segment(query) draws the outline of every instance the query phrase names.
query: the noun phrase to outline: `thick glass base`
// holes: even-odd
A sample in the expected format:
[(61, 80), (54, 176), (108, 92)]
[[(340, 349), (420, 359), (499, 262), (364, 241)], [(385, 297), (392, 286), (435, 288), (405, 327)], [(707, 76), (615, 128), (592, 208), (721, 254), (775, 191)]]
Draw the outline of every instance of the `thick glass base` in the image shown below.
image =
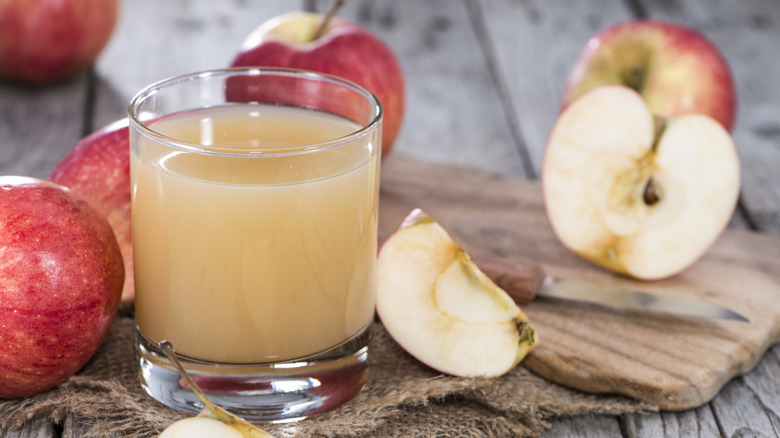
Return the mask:
[[(230, 365), (200, 361), (177, 355), (183, 366), (198, 385), (213, 402), (225, 409), (249, 421), (269, 423), (277, 423), (294, 421), (333, 409), (353, 397), (365, 383), (368, 373), (368, 346), (371, 335), (370, 326), (346, 342), (332, 349), (309, 357), (287, 362), (267, 364)], [(197, 413), (202, 409), (203, 404), (180, 376), (154, 342), (137, 330), (136, 359), (140, 366), (140, 379), (142, 387), (152, 397), (165, 405), (182, 412)]]

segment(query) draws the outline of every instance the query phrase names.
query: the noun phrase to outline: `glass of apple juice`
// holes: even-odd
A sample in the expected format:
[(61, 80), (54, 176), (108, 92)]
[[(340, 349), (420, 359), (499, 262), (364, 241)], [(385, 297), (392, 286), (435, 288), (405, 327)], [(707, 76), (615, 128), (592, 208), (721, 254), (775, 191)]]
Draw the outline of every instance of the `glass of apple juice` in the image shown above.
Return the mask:
[(196, 413), (202, 405), (157, 346), (164, 339), (172, 343), (180, 362), (212, 401), (247, 419), (260, 422), (284, 422), (304, 418), (333, 408), (355, 396), (367, 378), (368, 351), (374, 306), (382, 108), (375, 96), (356, 84), (334, 77), (305, 71), (262, 68), (212, 70), (173, 78), (150, 85), (134, 97), (129, 107), (132, 189), (132, 220), (135, 280), (136, 353), (141, 384), (150, 396), (175, 410)]

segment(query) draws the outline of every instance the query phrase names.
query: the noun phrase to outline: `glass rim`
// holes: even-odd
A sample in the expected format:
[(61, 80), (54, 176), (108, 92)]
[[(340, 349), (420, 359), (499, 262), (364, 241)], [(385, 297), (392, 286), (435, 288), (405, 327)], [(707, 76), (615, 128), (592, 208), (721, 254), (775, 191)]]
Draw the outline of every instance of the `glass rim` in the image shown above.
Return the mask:
[[(183, 151), (207, 155), (238, 157), (275, 157), (296, 155), (326, 150), (350, 143), (376, 130), (382, 119), (384, 110), (377, 96), (365, 88), (349, 80), (329, 74), (302, 69), (275, 67), (254, 67), (234, 67), (204, 70), (168, 77), (148, 85), (138, 92), (131, 100), (127, 110), (129, 123), (142, 135), (153, 141), (162, 143)], [(331, 83), (353, 90), (371, 103), (373, 116), (368, 123), (360, 124), (360, 128), (346, 135), (322, 142), (284, 148), (236, 148), (213, 146), (183, 141), (160, 133), (152, 129), (140, 119), (137, 109), (144, 100), (158, 93), (163, 88), (191, 81), (219, 76), (267, 76), (294, 77)], [(206, 109), (213, 106), (205, 105), (191, 110)], [(377, 147), (382, 147), (378, 142)]]

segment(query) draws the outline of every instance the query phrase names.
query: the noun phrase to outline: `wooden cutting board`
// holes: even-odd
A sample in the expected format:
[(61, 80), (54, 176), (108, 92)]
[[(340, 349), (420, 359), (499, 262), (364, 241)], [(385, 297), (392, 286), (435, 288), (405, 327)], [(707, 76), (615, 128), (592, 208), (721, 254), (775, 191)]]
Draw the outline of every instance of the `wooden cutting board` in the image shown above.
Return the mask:
[(694, 408), (710, 401), (728, 380), (750, 370), (774, 342), (778, 341), (780, 313), (780, 239), (739, 230), (727, 230), (708, 253), (692, 267), (675, 277), (655, 282), (639, 282), (616, 276), (590, 264), (567, 250), (558, 242), (546, 220), (539, 184), (517, 180), (468, 169), (419, 162), (397, 154), (383, 165), (380, 205), (380, 237), (388, 237), (413, 208), (422, 208), (446, 229), (458, 243), (468, 251), (489, 253), (506, 258), (529, 258), (540, 262), (549, 273), (562, 277), (583, 278), (607, 284), (620, 284), (653, 291), (701, 298), (731, 308), (750, 319), (750, 323), (675, 316), (655, 313), (617, 311), (598, 306), (541, 298), (522, 306), (540, 334), (541, 343), (522, 363), (533, 372), (560, 384), (588, 392), (621, 394), (657, 405), (660, 409), (673, 411)]

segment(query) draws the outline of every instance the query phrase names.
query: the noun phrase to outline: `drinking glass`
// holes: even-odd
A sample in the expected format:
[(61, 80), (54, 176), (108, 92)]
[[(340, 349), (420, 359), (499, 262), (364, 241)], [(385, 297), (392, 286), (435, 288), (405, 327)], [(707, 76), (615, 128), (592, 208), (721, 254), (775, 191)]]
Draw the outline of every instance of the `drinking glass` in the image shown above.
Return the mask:
[(158, 348), (161, 341), (170, 341), (184, 367), (214, 403), (248, 419), (263, 422), (292, 421), (331, 409), (355, 396), (367, 378), (368, 349), (374, 308), (382, 107), (374, 95), (354, 83), (324, 74), (286, 69), (240, 68), (201, 72), (163, 80), (140, 91), (129, 105), (132, 189), (132, 221), (135, 280), (136, 355), (142, 388), (153, 398), (180, 411), (197, 413), (203, 406)]

